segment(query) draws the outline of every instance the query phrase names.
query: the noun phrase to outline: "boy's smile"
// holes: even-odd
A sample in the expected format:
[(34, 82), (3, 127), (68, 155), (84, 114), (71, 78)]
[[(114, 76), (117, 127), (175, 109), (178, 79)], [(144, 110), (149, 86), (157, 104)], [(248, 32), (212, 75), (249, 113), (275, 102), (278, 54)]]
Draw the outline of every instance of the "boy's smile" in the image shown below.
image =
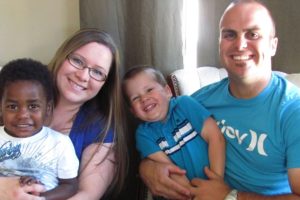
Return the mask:
[(32, 81), (19, 81), (7, 84), (4, 90), (3, 97), (1, 103), (2, 114), (6, 132), (11, 135), (17, 137), (28, 137), (33, 135), (40, 131), (43, 125), (44, 121), (46, 117), (47, 107), (47, 102), (45, 94), (42, 85)]

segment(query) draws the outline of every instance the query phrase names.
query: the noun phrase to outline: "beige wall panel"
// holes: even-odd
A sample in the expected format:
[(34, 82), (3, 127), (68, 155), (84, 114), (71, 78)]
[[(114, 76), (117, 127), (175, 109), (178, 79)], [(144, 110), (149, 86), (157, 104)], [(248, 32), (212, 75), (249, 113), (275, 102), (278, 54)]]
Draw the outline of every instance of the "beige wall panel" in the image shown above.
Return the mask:
[(79, 19), (79, 0), (1, 0), (0, 2), (0, 65), (3, 65), (12, 59), (24, 57), (30, 57), (41, 61), (46, 64), (49, 62), (57, 48), (66, 38), (69, 35), (80, 28)]

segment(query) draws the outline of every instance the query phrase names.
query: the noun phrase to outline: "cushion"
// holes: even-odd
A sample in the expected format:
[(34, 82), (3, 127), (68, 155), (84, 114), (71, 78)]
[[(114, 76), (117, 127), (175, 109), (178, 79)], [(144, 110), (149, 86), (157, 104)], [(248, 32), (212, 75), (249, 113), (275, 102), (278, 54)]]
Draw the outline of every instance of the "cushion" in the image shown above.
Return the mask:
[[(227, 76), (227, 71), (223, 68), (219, 68), (211, 66), (204, 66), (193, 69), (180, 69), (173, 72), (168, 76), (168, 80), (174, 96), (183, 95), (190, 95), (199, 89), (207, 85), (221, 80)], [(289, 74), (284, 72), (278, 71), (273, 71), (276, 73), (284, 77), (297, 86), (300, 87), (300, 73)]]

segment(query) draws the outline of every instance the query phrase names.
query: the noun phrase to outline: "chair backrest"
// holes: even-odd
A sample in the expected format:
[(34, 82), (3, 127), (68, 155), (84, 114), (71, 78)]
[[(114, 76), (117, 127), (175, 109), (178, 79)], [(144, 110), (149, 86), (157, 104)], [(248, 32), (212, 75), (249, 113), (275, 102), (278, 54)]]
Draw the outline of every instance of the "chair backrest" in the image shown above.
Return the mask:
[[(224, 68), (220, 68), (209, 66), (205, 66), (192, 69), (181, 69), (173, 71), (168, 77), (168, 81), (174, 95), (174, 96), (183, 95), (190, 95), (199, 89), (207, 85), (221, 80), (227, 76), (227, 72)], [(288, 74), (284, 72), (278, 71), (274, 72), (284, 77), (297, 86), (300, 87), (300, 73)]]
[(196, 91), (197, 90), (207, 85), (221, 80), (226, 77), (227, 77), (227, 73), (225, 69), (223, 68), (219, 68), (208, 66), (202, 66), (204, 67), (200, 67), (193, 69), (180, 69), (173, 72), (169, 75), (168, 80), (173, 93), (175, 96), (182, 95), (189, 95)]
[(285, 78), (300, 88), (300, 73), (293, 73), (291, 74), (286, 74)]

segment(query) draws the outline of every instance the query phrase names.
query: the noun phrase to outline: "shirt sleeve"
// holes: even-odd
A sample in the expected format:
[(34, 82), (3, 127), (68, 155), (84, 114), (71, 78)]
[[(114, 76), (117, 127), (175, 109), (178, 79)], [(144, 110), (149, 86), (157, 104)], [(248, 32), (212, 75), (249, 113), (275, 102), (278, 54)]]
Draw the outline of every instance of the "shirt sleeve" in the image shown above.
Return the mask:
[(79, 161), (75, 153), (75, 150), (73, 145), (69, 137), (64, 135), (61, 135), (61, 144), (61, 149), (60, 158), (58, 162), (58, 178), (63, 179), (69, 179), (77, 177), (78, 173), (79, 163)]
[(137, 149), (139, 152), (142, 159), (156, 152), (161, 151), (161, 150), (154, 139), (153, 134), (155, 134), (147, 129), (145, 124), (142, 124), (137, 128), (135, 138), (136, 136), (136, 145)]
[(180, 109), (191, 123), (192, 123), (193, 127), (197, 128), (198, 131), (201, 131), (203, 127), (203, 125), (207, 118), (211, 116), (211, 114), (202, 104), (198, 102), (193, 98), (189, 96), (181, 96), (178, 100), (178, 105)]
[(300, 101), (297, 101), (290, 105), (288, 109), (285, 113), (283, 123), (284, 121), (283, 129), (282, 127), (282, 132), (286, 147), (287, 163), (287, 167), (290, 168), (300, 168), (300, 158), (299, 154), (300, 140), (300, 131), (299, 133), (300, 127)]

